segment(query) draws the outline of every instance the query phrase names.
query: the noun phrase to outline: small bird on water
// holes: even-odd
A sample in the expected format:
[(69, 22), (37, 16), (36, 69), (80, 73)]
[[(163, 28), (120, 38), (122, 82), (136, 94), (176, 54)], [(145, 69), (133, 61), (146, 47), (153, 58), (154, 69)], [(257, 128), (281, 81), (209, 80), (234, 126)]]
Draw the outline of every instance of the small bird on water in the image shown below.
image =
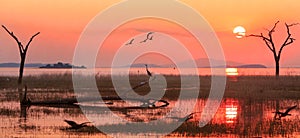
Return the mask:
[(79, 124), (73, 121), (69, 120), (63, 120), (72, 127), (69, 128), (72, 129), (79, 129), (83, 127), (86, 127), (88, 123), (92, 123), (90, 122), (86, 122)]

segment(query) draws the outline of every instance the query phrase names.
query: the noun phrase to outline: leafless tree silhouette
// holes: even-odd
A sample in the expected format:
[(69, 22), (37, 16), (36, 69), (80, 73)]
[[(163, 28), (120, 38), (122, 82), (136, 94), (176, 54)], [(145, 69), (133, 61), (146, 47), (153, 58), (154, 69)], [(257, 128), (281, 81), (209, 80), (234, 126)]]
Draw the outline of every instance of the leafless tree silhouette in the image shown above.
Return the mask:
[(249, 36), (261, 38), (265, 43), (266, 45), (273, 54), (276, 66), (276, 71), (275, 73), (277, 77), (279, 76), (280, 62), (281, 55), (284, 48), (289, 45), (293, 43), (296, 39), (293, 38), (291, 33), (290, 32), (290, 27), (294, 26), (295, 25), (299, 25), (299, 23), (287, 24), (286, 22), (285, 24), (287, 32), (287, 37), (286, 37), (284, 42), (281, 45), (279, 50), (277, 53), (275, 42), (274, 44), (273, 35), (274, 31), (275, 33), (275, 28), (276, 28), (279, 21), (277, 21), (274, 25), (272, 29), (271, 30), (267, 30), (268, 32), (267, 36), (262, 33), (258, 35), (259, 34), (252, 34), (247, 36)]
[(9, 31), (3, 24), (2, 26), (9, 35), (17, 42), (18, 46), (21, 59), (20, 64), (19, 72), (18, 85), (18, 89), (20, 101), (21, 105), (24, 101), (25, 102), (26, 99), (23, 98), (22, 86), (22, 82), (24, 66), (27, 52), (28, 48), (32, 41), (36, 36), (40, 34), (40, 32), (37, 33), (32, 36), (29, 41), (25, 46), (24, 48), (24, 46), (15, 35), (12, 31)]

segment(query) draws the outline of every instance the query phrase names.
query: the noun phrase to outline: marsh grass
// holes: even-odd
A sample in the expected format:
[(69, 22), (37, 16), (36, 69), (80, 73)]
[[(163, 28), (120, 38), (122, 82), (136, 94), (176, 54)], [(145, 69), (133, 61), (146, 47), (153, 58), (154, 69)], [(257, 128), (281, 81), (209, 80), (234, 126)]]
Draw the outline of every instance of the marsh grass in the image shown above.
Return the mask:
[[(241, 115), (239, 120), (243, 120), (233, 127), (220, 123), (213, 122), (200, 129), (197, 122), (185, 122), (168, 136), (173, 137), (181, 137), (185, 136), (196, 137), (238, 137), (267, 136), (271, 137), (276, 136), (292, 136), (296, 133), (299, 133), (300, 128), (299, 119), (293, 119), (282, 120), (281, 124), (260, 117), (265, 111), (272, 112), (275, 108), (275, 101), (280, 100), (280, 111), (292, 104), (299, 104), (297, 102), (300, 97), (300, 76), (282, 76), (278, 78), (270, 76), (238, 76), (234, 78), (228, 76), (227, 80), (224, 98), (234, 98), (239, 100), (242, 107)], [(42, 101), (72, 98), (76, 97), (74, 93), (71, 74), (65, 74), (49, 75), (48, 74), (37, 76), (24, 76), (24, 82), (28, 87), (28, 97), (33, 101)], [(10, 77), (2, 76), (0, 79), (0, 101), (18, 101), (17, 86), (17, 77)], [(61, 114), (81, 118), (82, 112), (79, 108), (66, 108), (38, 107), (32, 106), (28, 112), (32, 115), (39, 113), (43, 116), (56, 116)], [(191, 86), (182, 86), (180, 82), (180, 77), (172, 75), (165, 76), (168, 84), (163, 99), (169, 100), (177, 100), (181, 87), (185, 88)], [(97, 75), (95, 77), (97, 82), (98, 90), (102, 95), (117, 96), (110, 75)], [(200, 76), (200, 84), (199, 99), (206, 99), (209, 95), (211, 84), (211, 76)], [(68, 134), (73, 135), (83, 134), (81, 135), (93, 135), (102, 134), (99, 130), (92, 126), (77, 130), (66, 130), (66, 127), (59, 126)], [(9, 117), (17, 117), (21, 115), (19, 109), (10, 109), (8, 106), (0, 109), (0, 116)], [(145, 75), (130, 75), (130, 84), (133, 87), (150, 78)], [(149, 84), (134, 90), (137, 94), (144, 95), (150, 92)], [(104, 127), (110, 127), (113, 132), (115, 127), (126, 127), (121, 124), (112, 124)], [(159, 114), (152, 113), (150, 119), (155, 119)], [(126, 78), (123, 76), (117, 76), (120, 80)], [(169, 110), (165, 110), (165, 112), (159, 112), (162, 116)], [(40, 126), (34, 127), (33, 125), (32, 129), (39, 129)], [(139, 114), (135, 109), (132, 113)], [(123, 88), (125, 93), (129, 88)], [(81, 78), (87, 79), (86, 75)], [(184, 91), (188, 93), (193, 91)]]
[[(300, 76), (282, 76), (278, 78), (271, 76), (238, 76), (233, 79), (230, 77), (227, 78), (225, 93), (224, 97), (245, 98), (249, 97), (254, 98), (300, 98), (299, 92), (300, 90)], [(24, 76), (24, 82), (28, 87), (28, 95), (36, 97), (46, 97), (51, 99), (59, 97), (69, 97), (75, 97), (73, 91), (72, 74), (67, 73), (61, 74), (51, 75), (47, 74), (36, 76)], [(180, 88), (186, 86), (181, 86), (180, 76), (170, 75), (165, 75), (167, 83), (167, 87), (164, 98), (176, 100), (180, 92)], [(117, 96), (113, 85), (112, 80), (110, 75), (98, 75), (95, 76), (98, 89), (102, 96), (108, 95), (111, 96)], [(18, 96), (11, 93), (17, 91), (17, 77), (0, 76), (0, 88), (1, 96), (12, 97), (16, 97)], [(199, 98), (205, 98), (209, 95), (210, 91), (211, 83), (211, 76), (200, 76), (200, 87)], [(130, 75), (130, 83), (132, 87), (133, 87), (139, 84), (143, 81), (147, 81), (149, 77), (145, 75)], [(144, 95), (148, 94), (151, 89), (148, 84), (135, 90), (139, 95)], [(124, 76), (118, 76), (117, 78), (121, 80), (125, 78)], [(124, 88), (124, 92), (128, 91), (131, 88)], [(86, 77), (82, 75), (82, 79), (86, 79)]]

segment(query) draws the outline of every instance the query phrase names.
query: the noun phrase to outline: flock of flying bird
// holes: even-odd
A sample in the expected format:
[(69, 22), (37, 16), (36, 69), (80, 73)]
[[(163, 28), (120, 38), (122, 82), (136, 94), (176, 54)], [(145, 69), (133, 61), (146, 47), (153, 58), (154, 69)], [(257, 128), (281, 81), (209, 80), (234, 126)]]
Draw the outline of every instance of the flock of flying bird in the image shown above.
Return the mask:
[[(139, 42), (141, 43), (145, 43), (150, 40), (153, 40), (153, 35), (151, 35), (155, 32), (149, 32), (146, 37), (147, 38), (142, 41)], [(135, 39), (134, 38), (132, 39), (127, 43), (124, 45), (130, 45), (134, 44)]]

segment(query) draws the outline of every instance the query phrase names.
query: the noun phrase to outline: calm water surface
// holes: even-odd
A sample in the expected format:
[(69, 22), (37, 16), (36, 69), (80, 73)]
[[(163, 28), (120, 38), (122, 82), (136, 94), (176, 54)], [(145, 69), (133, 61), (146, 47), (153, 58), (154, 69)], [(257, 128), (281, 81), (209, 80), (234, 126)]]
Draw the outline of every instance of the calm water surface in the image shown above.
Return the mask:
[[(205, 136), (240, 137), (252, 137), (256, 136), (271, 137), (300, 137), (300, 117), (299, 108), (291, 111), (292, 116), (286, 117), (280, 120), (274, 120), (274, 113), (272, 113), (276, 108), (276, 102), (279, 102), (279, 108), (282, 112), (291, 105), (296, 105), (300, 106), (300, 100), (280, 100), (280, 102), (270, 99), (266, 100), (242, 99), (227, 98), (222, 100), (220, 107), (210, 123), (202, 128), (198, 127), (198, 121), (201, 120), (201, 114), (205, 105), (206, 99), (198, 99), (193, 112), (200, 112), (199, 114), (195, 114), (193, 119), (186, 122), (168, 136)], [(0, 136), (3, 137), (105, 137), (108, 136), (98, 131), (93, 125), (98, 125), (94, 122), (88, 127), (77, 130), (69, 130), (67, 124), (62, 120), (67, 119), (82, 122), (88, 121), (78, 107), (63, 107), (32, 106), (26, 109), (25, 115), (21, 110), (19, 104), (16, 100), (6, 100), (5, 96), (1, 96), (0, 111)], [(114, 112), (100, 111), (96, 111), (95, 108), (91, 108), (88, 112), (94, 116), (106, 121), (100, 123), (106, 127), (111, 127), (111, 133), (116, 136), (121, 136), (125, 137), (132, 136), (154, 136), (160, 132), (146, 132), (142, 135), (133, 131), (119, 131), (115, 132), (114, 128), (121, 128), (126, 126), (122, 123), (110, 119), (110, 116), (116, 115), (130, 122), (150, 122), (159, 118), (162, 118), (177, 101), (184, 106), (190, 106), (191, 101), (196, 99), (185, 99), (187, 100), (175, 101), (170, 101), (170, 106), (164, 108), (154, 109), (140, 109), (114, 110)], [(170, 118), (161, 123), (170, 124), (177, 120)], [(174, 116), (185, 116), (182, 111), (177, 111)], [(116, 102), (117, 107), (123, 105), (120, 103)], [(160, 127), (159, 123), (154, 125)], [(84, 103), (88, 104), (92, 103)]]
[[(200, 129), (199, 124), (199, 120), (203, 119), (201, 115), (207, 99), (187, 99), (178, 101), (168, 100), (170, 104), (168, 107), (153, 109), (121, 109), (128, 105), (121, 101), (113, 101), (113, 105), (108, 106), (120, 107), (110, 112), (96, 108), (91, 108), (86, 112), (97, 118), (101, 118), (102, 123), (93, 122), (87, 127), (77, 130), (70, 130), (68, 124), (64, 123), (64, 119), (73, 120), (77, 122), (84, 122), (88, 120), (77, 106), (62, 106), (58, 107), (42, 106), (32, 106), (21, 110), (18, 100), (18, 96), (15, 92), (7, 91), (2, 91), (0, 95), (0, 137), (59, 137), (63, 138), (74, 137), (107, 137), (107, 135), (97, 130), (94, 126), (101, 127), (108, 127), (114, 136), (124, 137), (141, 136), (139, 137), (151, 136), (155, 136), (163, 132), (146, 131), (141, 133), (137, 133), (133, 130), (131, 131), (120, 129), (126, 127), (126, 121), (132, 122), (146, 122), (150, 123), (154, 120), (160, 119), (164, 117), (177, 102), (186, 107), (191, 107), (192, 100), (197, 102), (193, 112), (199, 112), (190, 120), (184, 123), (170, 134), (167, 136), (174, 137), (192, 136), (211, 137), (300, 137), (300, 111), (299, 113), (300, 100), (296, 99), (271, 99), (259, 100), (255, 98), (242, 98), (238, 99), (232, 98), (227, 98), (222, 101), (220, 107), (209, 123)], [(71, 73), (71, 69), (48, 69), (26, 68), (24, 73), (27, 75), (58, 74)], [(75, 95), (70, 92), (58, 92), (44, 93), (42, 92), (29, 96), (42, 101), (47, 97), (52, 97), (68, 98)], [(268, 68), (264, 69), (238, 69), (238, 75), (273, 75), (275, 70)], [(279, 120), (274, 119), (274, 111), (278, 108), (282, 111), (293, 105), (299, 106), (290, 112), (293, 116), (288, 116)], [(175, 75), (179, 74), (178, 69), (168, 68), (151, 68), (151, 71), (163, 74), (171, 74)], [(17, 76), (18, 72), (18, 68), (0, 68), (0, 76)], [(285, 68), (281, 70), (281, 75), (300, 75), (300, 68)], [(150, 124), (159, 129), (163, 124), (169, 124), (176, 123), (177, 120), (170, 117), (157, 124)], [(130, 70), (130, 74), (145, 74), (145, 68), (135, 68)], [(85, 106), (98, 107), (104, 106), (104, 103), (90, 102), (80, 104)], [(110, 73), (110, 68), (97, 68), (96, 72), (101, 75)], [(210, 68), (198, 68), (200, 75), (210, 75)], [(185, 116), (184, 111), (177, 110), (173, 117), (181, 117)], [(122, 123), (111, 119), (113, 115), (118, 116), (124, 120)], [(90, 69), (78, 69), (77, 71), (87, 74), (94, 70)], [(126, 74), (125, 69), (118, 69), (118, 74), (122, 75)], [(132, 101), (131, 105), (140, 105), (136, 101)]]

